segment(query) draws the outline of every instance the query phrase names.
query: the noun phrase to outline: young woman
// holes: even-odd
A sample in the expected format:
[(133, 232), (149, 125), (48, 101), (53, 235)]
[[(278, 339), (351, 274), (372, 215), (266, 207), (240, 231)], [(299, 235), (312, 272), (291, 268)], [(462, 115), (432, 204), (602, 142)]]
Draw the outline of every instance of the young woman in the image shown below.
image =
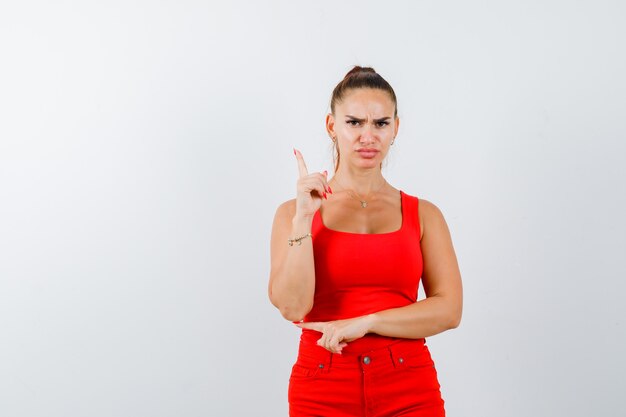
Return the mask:
[[(431, 202), (405, 193), (387, 182), (381, 173), (382, 163), (395, 140), (399, 125), (396, 96), (390, 85), (374, 69), (355, 66), (333, 90), (326, 128), (335, 148), (335, 173), (329, 181), (326, 172), (309, 173), (302, 154), (294, 149), (299, 169), (296, 198), (280, 204), (275, 215), (271, 239), (271, 268), (268, 291), (270, 299), (284, 317), (302, 329), (297, 359), (292, 368), (288, 391), (290, 417), (315, 416), (343, 417), (446, 416), (434, 363), (424, 338), (458, 327), (462, 313), (462, 286), (459, 268), (448, 228), (441, 211)], [(416, 302), (420, 278), (427, 298)]]

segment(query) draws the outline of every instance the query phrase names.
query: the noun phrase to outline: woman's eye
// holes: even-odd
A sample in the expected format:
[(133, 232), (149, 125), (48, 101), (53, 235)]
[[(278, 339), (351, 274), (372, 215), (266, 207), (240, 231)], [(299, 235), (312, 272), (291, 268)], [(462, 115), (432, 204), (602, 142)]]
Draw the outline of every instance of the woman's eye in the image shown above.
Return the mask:
[[(348, 120), (350, 121), (346, 121), (346, 123), (351, 125), (352, 126), (357, 126), (359, 123), (359, 121), (353, 120)], [(384, 127), (390, 123), (386, 121), (380, 121), (382, 122), (377, 122), (377, 125), (380, 127)]]

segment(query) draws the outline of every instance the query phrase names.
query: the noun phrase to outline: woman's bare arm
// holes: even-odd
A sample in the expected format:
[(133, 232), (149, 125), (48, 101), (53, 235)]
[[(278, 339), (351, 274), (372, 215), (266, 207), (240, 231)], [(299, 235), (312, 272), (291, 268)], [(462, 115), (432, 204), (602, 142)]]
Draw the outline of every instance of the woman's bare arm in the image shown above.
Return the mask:
[(322, 198), (327, 198), (326, 191), (331, 192), (326, 179), (327, 172), (309, 174), (301, 152), (293, 149), (298, 163), (299, 175), (297, 183), (297, 197), (282, 204), (277, 209), (273, 223), (271, 241), (271, 268), (268, 289), (269, 298), (273, 305), (277, 307), (285, 318), (291, 321), (301, 321), (312, 308), (313, 304), (315, 287), (315, 277), (312, 238), (307, 237), (289, 247), (288, 240), (298, 238), (310, 233), (314, 214), (320, 208)]
[(288, 245), (288, 239), (305, 235), (311, 231), (312, 216), (296, 216), (295, 209), (296, 205), (294, 199), (281, 204), (276, 211), (272, 229), (271, 244), (271, 269), (268, 290), (269, 297), (273, 305), (277, 307), (286, 319), (292, 321), (299, 321), (312, 309), (315, 284), (312, 238), (301, 239), (301, 244)]

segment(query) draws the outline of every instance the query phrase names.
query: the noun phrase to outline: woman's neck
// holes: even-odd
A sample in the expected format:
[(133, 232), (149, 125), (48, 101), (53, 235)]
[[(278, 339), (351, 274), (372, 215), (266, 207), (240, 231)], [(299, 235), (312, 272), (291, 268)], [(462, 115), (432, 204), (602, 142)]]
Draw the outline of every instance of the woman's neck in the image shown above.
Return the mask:
[(329, 182), (332, 182), (340, 186), (339, 187), (351, 190), (359, 195), (366, 196), (374, 192), (380, 191), (385, 186), (386, 182), (379, 168), (374, 169), (358, 170), (339, 169), (331, 179)]

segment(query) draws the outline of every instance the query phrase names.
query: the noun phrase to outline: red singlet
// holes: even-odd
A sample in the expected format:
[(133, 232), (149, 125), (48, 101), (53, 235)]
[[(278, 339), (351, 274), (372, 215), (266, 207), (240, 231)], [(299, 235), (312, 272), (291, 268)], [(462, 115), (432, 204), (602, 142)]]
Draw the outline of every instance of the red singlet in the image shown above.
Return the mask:
[[(325, 228), (319, 210), (313, 216), (312, 230), (315, 270), (315, 284), (314, 305), (312, 309), (304, 318), (303, 322), (325, 321), (352, 318), (392, 308), (402, 307), (416, 302), (419, 283), (423, 269), (423, 263), (420, 245), (420, 229), (418, 213), (418, 198), (406, 194), (400, 190), (402, 218), (401, 228), (390, 233), (370, 234), (362, 234), (337, 231)], [(350, 342), (342, 349), (342, 353), (360, 353), (386, 346), (402, 339), (370, 333), (361, 338)], [(315, 343), (323, 334), (310, 329), (302, 329), (300, 348), (306, 350), (325, 349)]]

